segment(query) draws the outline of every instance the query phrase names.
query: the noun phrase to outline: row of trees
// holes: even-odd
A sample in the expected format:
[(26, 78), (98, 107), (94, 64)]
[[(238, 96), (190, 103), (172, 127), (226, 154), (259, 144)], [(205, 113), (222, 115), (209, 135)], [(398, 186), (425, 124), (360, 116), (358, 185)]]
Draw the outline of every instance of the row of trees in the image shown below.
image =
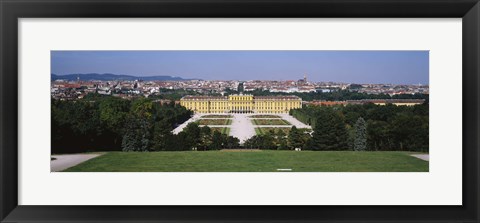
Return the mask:
[[(253, 136), (244, 143), (243, 147), (249, 149), (280, 150), (293, 150), (299, 148), (305, 150), (329, 151), (336, 150), (348, 150), (363, 151), (367, 150), (367, 138), (366, 123), (363, 118), (359, 118), (354, 126), (353, 135), (350, 136), (348, 131), (344, 124), (337, 119), (333, 118), (334, 114), (332, 114), (322, 119), (325, 123), (317, 125), (317, 127), (314, 132), (303, 129), (297, 129), (294, 125), (287, 136), (281, 129), (268, 131), (266, 134)], [(352, 139), (353, 141), (349, 143)]]
[(261, 135), (257, 135), (245, 141), (243, 147), (249, 149), (254, 149), (277, 150), (292, 150), (296, 148), (302, 148), (305, 143), (309, 140), (310, 136), (310, 131), (301, 130), (293, 126), (289, 131), (288, 135), (284, 133), (281, 129), (276, 130), (271, 130)]
[(132, 100), (126, 100), (110, 96), (90, 95), (83, 99), (75, 101), (68, 101), (52, 100), (51, 114), (52, 130), (52, 153), (72, 153), (98, 151), (171, 151), (194, 150), (215, 150), (225, 148), (239, 148), (239, 139), (212, 130), (207, 126), (200, 128), (196, 123), (191, 123), (180, 133), (175, 136), (172, 132), (175, 126), (186, 121), (192, 116), (192, 112), (174, 103), (166, 104), (155, 103), (152, 99), (139, 98)]
[(208, 150), (231, 149), (240, 148), (239, 139), (234, 137), (223, 134), (218, 131), (212, 131), (210, 127), (206, 126), (200, 127), (195, 123), (189, 123), (182, 132), (175, 136), (179, 139), (174, 146), (176, 150), (199, 150), (204, 151)]
[(163, 104), (156, 103), (152, 100), (143, 98), (132, 100), (127, 100), (110, 96), (90, 95), (83, 99), (74, 101), (68, 101), (52, 100), (51, 109), (52, 143), (52, 153), (71, 153), (91, 151), (146, 151), (161, 147), (165, 142), (159, 140), (156, 135), (157, 132), (170, 132), (177, 124), (185, 122), (191, 117), (192, 112), (179, 105), (173, 103), (167, 104)]
[(428, 103), (423, 103), (425, 104), (412, 106), (378, 105), (373, 104), (326, 107), (310, 106), (299, 109), (292, 110), (291, 114), (302, 122), (313, 126), (314, 131), (310, 140), (305, 143), (304, 149), (321, 150), (370, 150), (374, 151), (383, 150), (417, 151), (428, 152), (429, 148), (429, 108)]

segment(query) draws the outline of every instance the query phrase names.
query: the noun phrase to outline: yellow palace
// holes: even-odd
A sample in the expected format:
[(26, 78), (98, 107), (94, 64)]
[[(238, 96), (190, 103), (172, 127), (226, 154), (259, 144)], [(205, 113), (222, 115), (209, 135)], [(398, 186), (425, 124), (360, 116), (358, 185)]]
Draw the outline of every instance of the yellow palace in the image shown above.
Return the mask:
[(228, 97), (220, 96), (194, 96), (188, 95), (180, 99), (180, 104), (188, 109), (193, 111), (196, 113), (266, 113), (270, 114), (275, 113), (287, 113), (292, 109), (301, 108), (302, 104), (302, 99), (296, 96), (256, 96), (239, 94), (241, 95), (229, 95)]

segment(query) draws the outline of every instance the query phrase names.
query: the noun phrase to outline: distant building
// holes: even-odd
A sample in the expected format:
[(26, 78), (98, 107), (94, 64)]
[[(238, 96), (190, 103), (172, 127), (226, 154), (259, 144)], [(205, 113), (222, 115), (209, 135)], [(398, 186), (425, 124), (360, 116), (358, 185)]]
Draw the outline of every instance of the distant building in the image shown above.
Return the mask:
[(347, 101), (347, 104), (353, 104), (358, 103), (362, 104), (371, 103), (378, 105), (382, 105), (391, 104), (399, 106), (412, 106), (422, 104), (426, 101), (423, 99), (364, 99), (362, 100), (353, 100)]
[(308, 83), (307, 82), (307, 80), (306, 73), (303, 78), (304, 79), (300, 79), (296, 82), (300, 85)]
[(180, 104), (188, 109), (193, 111), (196, 113), (263, 113), (267, 114), (278, 113), (287, 113), (292, 109), (301, 108), (302, 104), (302, 99), (296, 96), (258, 96), (238, 94), (236, 95), (229, 95), (228, 97), (218, 96), (185, 96), (180, 100)]
[(330, 89), (317, 89), (315, 90), (318, 94), (318, 92), (325, 93), (329, 93), (333, 91)]
[[(159, 104), (162, 105), (169, 104), (175, 101), (167, 99), (157, 99), (159, 100), (154, 100), (154, 102)], [(176, 100), (175, 103), (176, 104), (178, 104)]]
[(329, 106), (342, 105), (346, 105), (347, 102), (345, 101), (323, 101), (315, 100), (313, 101), (303, 102), (307, 105), (324, 106)]
[(336, 101), (319, 101), (317, 100), (305, 102), (303, 103), (307, 105), (324, 106), (349, 105), (362, 104), (367, 104), (372, 103), (376, 105), (384, 105), (391, 104), (399, 106), (412, 106), (422, 104), (426, 101), (423, 99), (364, 99), (362, 100), (358, 100)]

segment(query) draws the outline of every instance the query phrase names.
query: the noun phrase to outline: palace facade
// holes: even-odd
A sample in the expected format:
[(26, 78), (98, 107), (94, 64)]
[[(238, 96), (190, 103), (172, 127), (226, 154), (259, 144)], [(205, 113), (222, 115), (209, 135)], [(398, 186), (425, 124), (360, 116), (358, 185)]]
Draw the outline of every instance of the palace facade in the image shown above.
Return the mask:
[(287, 113), (292, 109), (301, 108), (302, 104), (302, 99), (296, 96), (258, 96), (238, 94), (236, 95), (230, 95), (226, 97), (220, 96), (185, 96), (180, 100), (180, 104), (188, 109), (193, 111), (196, 113), (263, 113), (267, 114), (280, 113)]

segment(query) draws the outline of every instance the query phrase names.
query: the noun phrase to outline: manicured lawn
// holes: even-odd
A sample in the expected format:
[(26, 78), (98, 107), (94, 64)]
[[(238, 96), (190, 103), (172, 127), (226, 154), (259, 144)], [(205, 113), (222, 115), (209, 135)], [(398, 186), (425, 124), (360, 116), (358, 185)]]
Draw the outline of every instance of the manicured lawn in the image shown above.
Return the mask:
[(248, 117), (252, 118), (281, 118), (280, 116), (274, 115), (253, 115)]
[(215, 131), (217, 131), (223, 134), (229, 135), (230, 129), (231, 128), (223, 127), (210, 127), (212, 131), (212, 133)]
[(230, 115), (206, 115), (204, 116), (200, 117), (202, 118), (231, 118), (234, 116)]
[(282, 119), (253, 119), (252, 122), (255, 125), (289, 125), (291, 124), (287, 121)]
[(200, 125), (230, 125), (232, 121), (231, 119), (201, 119), (196, 122)]
[(430, 163), (411, 156), (406, 152), (364, 152), (342, 151), (299, 151), (225, 151), (186, 151), (184, 152), (108, 152), (103, 155), (67, 169), (68, 172), (277, 172), (277, 169), (291, 169), (295, 172), (428, 172)]

